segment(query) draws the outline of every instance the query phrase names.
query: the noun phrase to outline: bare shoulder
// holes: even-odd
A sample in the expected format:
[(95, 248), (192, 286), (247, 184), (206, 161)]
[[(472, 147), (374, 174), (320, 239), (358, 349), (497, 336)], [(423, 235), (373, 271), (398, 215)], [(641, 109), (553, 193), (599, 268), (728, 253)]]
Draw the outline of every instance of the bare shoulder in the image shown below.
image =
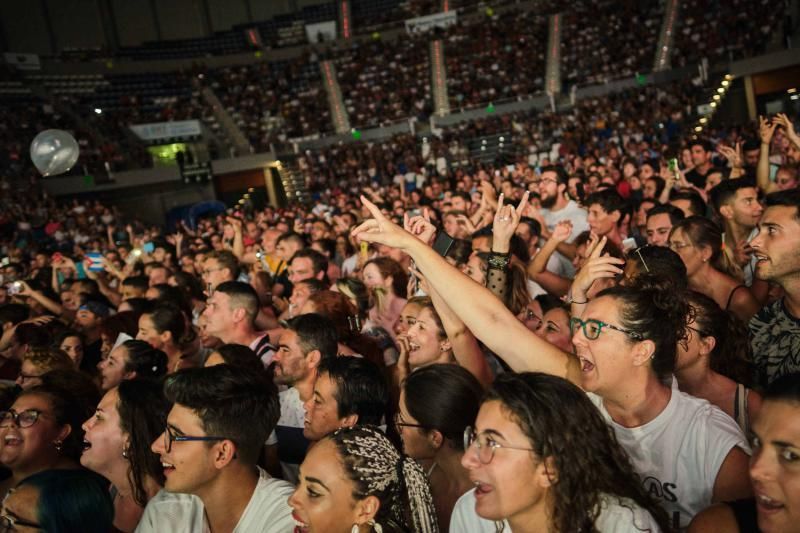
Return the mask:
[(739, 529), (733, 511), (728, 505), (722, 504), (715, 504), (696, 515), (690, 524), (687, 533), (716, 533), (722, 531), (730, 533), (738, 533)]

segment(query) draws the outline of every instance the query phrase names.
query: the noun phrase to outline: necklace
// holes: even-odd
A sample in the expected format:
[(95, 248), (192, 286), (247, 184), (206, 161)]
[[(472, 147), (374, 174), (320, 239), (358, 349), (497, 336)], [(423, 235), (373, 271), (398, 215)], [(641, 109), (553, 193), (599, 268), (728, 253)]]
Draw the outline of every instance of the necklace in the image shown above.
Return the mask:
[(437, 464), (434, 462), (427, 471), (426, 473), (426, 477), (429, 479), (434, 469), (436, 468)]

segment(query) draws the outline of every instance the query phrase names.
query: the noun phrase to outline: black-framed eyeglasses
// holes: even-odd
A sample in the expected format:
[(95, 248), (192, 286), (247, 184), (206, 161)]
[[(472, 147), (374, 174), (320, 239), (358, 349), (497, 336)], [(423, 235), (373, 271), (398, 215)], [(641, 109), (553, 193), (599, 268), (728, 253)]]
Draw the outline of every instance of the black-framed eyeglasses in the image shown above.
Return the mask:
[(491, 436), (485, 432), (479, 434), (470, 426), (466, 426), (464, 433), (464, 448), (465, 452), (471, 448), (474, 444), (477, 448), (477, 456), (482, 464), (487, 465), (492, 461), (497, 448), (523, 451), (536, 452), (531, 448), (506, 445), (496, 442)]
[(41, 378), (42, 376), (43, 375), (39, 375), (25, 374), (21, 372), (18, 374), (18, 378), (23, 382), (27, 380)]
[(199, 441), (213, 441), (232, 440), (227, 437), (213, 436), (188, 436), (175, 434), (168, 424), (165, 429), (164, 436), (164, 444), (167, 453), (170, 453), (173, 442)]
[(36, 523), (27, 521), (23, 519), (11, 517), (3, 514), (0, 518), (0, 533), (8, 533), (17, 531), (16, 527), (21, 526), (38, 529), (42, 529), (41, 525)]
[(429, 427), (421, 424), (408, 423), (404, 421), (400, 412), (397, 412), (394, 417), (394, 424), (399, 433), (403, 427), (412, 427), (426, 429), (430, 429)]
[(574, 336), (578, 328), (581, 328), (586, 339), (590, 340), (594, 340), (598, 338), (602, 332), (603, 328), (607, 328), (618, 331), (636, 340), (642, 340), (643, 336), (636, 332), (595, 319), (588, 319), (584, 321), (577, 317), (570, 318), (570, 326), (571, 332)]
[(19, 413), (13, 410), (8, 410), (0, 411), (0, 428), (11, 427), (12, 420), (19, 428), (28, 428), (35, 424), (38, 419), (43, 415), (43, 412), (35, 409), (30, 409), (19, 412)]

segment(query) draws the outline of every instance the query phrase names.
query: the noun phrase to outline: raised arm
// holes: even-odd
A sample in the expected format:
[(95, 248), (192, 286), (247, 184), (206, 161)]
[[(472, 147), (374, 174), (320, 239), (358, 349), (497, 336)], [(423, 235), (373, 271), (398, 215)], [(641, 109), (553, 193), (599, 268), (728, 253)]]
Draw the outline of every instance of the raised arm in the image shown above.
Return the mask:
[(454, 356), (458, 364), (472, 373), (484, 387), (488, 387), (493, 382), (493, 375), (486, 358), (476, 338), (459, 317), (445, 301), (437, 291), (433, 289), (421, 273), (417, 271), (412, 271), (420, 281), (421, 287), (430, 297), (440, 319), (448, 339), (451, 344)]
[(489, 290), (473, 281), (438, 255), (434, 250), (387, 219), (376, 206), (362, 196), (362, 201), (374, 218), (367, 220), (352, 231), (357, 240), (380, 243), (400, 249), (411, 256), (420, 271), (424, 273), (429, 282), (447, 304), (454, 310), (469, 329), (494, 352), (504, 359), (509, 366), (516, 371), (538, 371), (567, 378), (575, 383), (579, 382), (580, 370), (577, 360), (529, 331)]
[(772, 122), (760, 116), (759, 119), (759, 129), (761, 141), (759, 159), (757, 165), (756, 174), (757, 184), (758, 188), (766, 194), (772, 192), (776, 189), (776, 185), (770, 180), (769, 173), (769, 155), (771, 143), (777, 123)]
[(547, 270), (547, 264), (559, 245), (568, 239), (572, 231), (572, 223), (568, 220), (564, 220), (557, 224), (549, 238), (544, 245), (534, 257), (527, 267), (527, 275), (542, 286), (546, 290), (552, 294), (559, 296), (565, 295), (570, 288), (571, 280), (558, 275)]

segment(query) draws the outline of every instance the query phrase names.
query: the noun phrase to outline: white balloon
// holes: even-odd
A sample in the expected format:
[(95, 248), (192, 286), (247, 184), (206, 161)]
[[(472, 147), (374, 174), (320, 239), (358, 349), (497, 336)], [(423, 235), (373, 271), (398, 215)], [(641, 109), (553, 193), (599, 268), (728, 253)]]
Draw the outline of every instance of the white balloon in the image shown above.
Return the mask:
[(79, 145), (71, 134), (62, 130), (50, 129), (41, 132), (35, 137), (30, 147), (30, 154), (32, 162), (43, 176), (53, 176), (68, 172), (77, 161), (79, 156)]

